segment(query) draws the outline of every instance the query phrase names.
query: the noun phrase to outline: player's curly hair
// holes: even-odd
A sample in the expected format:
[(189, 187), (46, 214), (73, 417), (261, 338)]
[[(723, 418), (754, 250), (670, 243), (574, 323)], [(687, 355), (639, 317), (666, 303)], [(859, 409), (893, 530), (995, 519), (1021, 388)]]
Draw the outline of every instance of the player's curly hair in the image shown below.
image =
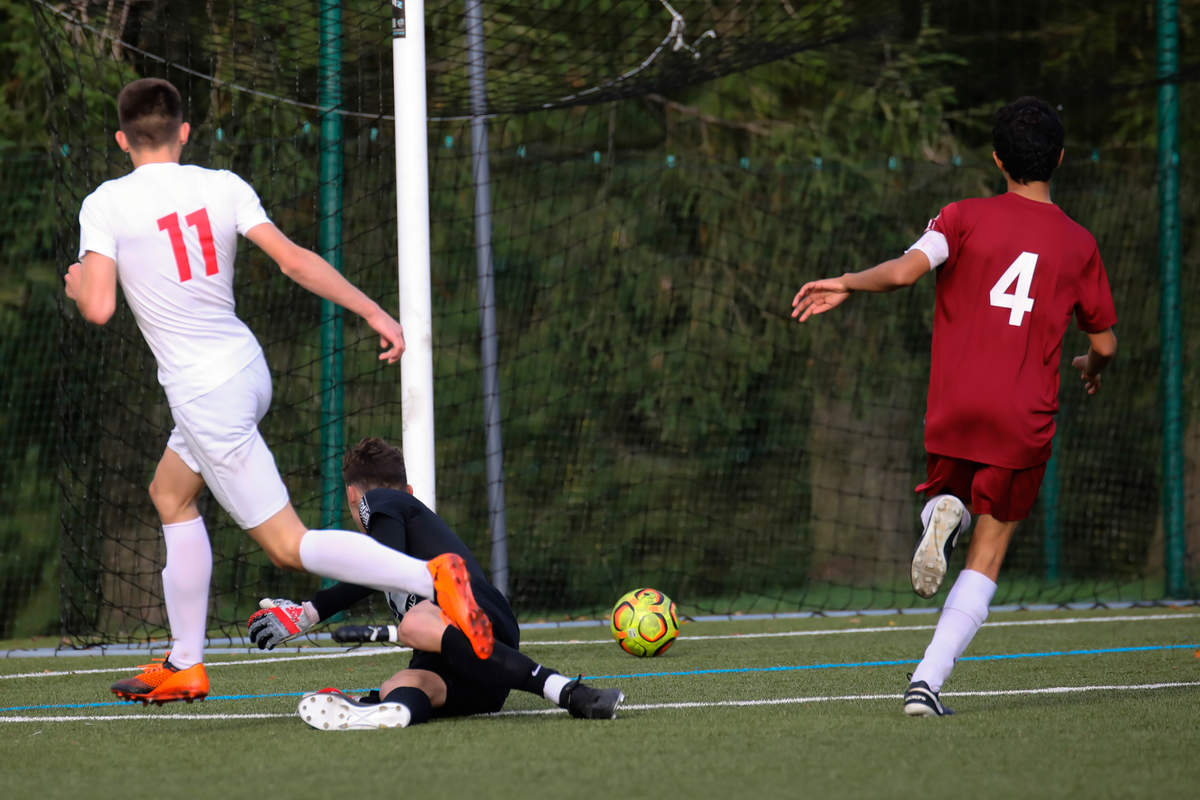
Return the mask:
[(1003, 107), (995, 114), (993, 126), (993, 149), (1010, 177), (1019, 183), (1034, 181), (1049, 181), (1052, 173), (1058, 164), (1065, 137), (1065, 130), (1055, 110), (1047, 103), (1035, 97), (1025, 96)]
[(369, 437), (361, 440), (344, 454), (342, 467), (343, 479), (346, 484), (355, 486), (364, 491), (380, 487), (404, 490), (407, 486), (406, 468), (402, 452), (378, 437)]
[(177, 136), (183, 120), (181, 95), (176, 87), (168, 81), (155, 78), (145, 78), (130, 82), (119, 93), (117, 100), (119, 127), (126, 137), (130, 146), (136, 149), (160, 147), (169, 144)]

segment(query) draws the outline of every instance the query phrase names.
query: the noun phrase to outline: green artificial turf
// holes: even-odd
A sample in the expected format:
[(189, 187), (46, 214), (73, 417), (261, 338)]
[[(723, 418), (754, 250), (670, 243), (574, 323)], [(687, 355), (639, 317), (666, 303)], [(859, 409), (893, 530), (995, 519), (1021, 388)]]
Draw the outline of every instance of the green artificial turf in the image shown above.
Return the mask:
[[(932, 615), (699, 622), (686, 625), (679, 642), (661, 659), (636, 659), (621, 652), (600, 627), (529, 631), (524, 649), (530, 656), (565, 673), (595, 676), (595, 684), (621, 686), (628, 698), (616, 721), (581, 721), (554, 710), (542, 698), (513, 693), (504, 715), (442, 721), (401, 730), (321, 732), (310, 729), (293, 714), (300, 693), (330, 685), (349, 690), (369, 688), (407, 663), (407, 654), (392, 650), (363, 657), (264, 661), (262, 655), (210, 655), (212, 694), (204, 703), (146, 707), (114, 703), (107, 687), (145, 657), (15, 658), (0, 660), (0, 752), (6, 797), (235, 798), (443, 797), (484, 798), (784, 798), (1041, 798), (1194, 797), (1200, 774), (1200, 611), (1184, 608), (994, 614), (990, 623), (1053, 621), (1059, 624), (988, 625), (980, 632), (944, 690), (943, 700), (959, 713), (942, 719), (909, 719), (900, 711), (900, 695), (931, 634)], [(1191, 683), (1176, 688), (1112, 689), (1035, 694), (1029, 691), (1057, 687), (1128, 687), (1160, 683)], [(1118, 622), (1067, 622), (1062, 620), (1116, 617)]]

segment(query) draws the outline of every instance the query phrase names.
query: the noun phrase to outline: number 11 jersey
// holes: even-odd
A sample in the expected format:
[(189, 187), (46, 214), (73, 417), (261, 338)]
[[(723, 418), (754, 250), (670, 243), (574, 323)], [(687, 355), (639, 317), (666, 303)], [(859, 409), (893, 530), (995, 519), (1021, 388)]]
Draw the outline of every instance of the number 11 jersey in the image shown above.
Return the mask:
[(927, 452), (1018, 470), (1047, 462), (1055, 427), (1062, 341), (1073, 315), (1082, 331), (1095, 334), (1115, 325), (1116, 316), (1108, 280), (1094, 237), (1054, 204), (1038, 202), (1010, 192), (989, 198), (963, 200), (944, 207), (928, 228), (944, 235), (949, 254), (938, 270), (925, 434)]
[(254, 334), (236, 315), (233, 286), (237, 236), (269, 220), (253, 188), (232, 172), (174, 163), (144, 164), (126, 176), (105, 182), (84, 200), (80, 213), (80, 257), (89, 250), (115, 260), (119, 283), (138, 325), (157, 362), (159, 380), (172, 407), (181, 405), (218, 387), (262, 353)]

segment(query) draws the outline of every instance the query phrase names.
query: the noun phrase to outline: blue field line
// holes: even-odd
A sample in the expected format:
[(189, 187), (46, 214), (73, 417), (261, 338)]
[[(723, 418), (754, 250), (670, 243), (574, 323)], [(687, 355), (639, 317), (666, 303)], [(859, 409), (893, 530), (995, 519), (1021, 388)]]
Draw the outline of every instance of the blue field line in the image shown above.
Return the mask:
[[(902, 608), (698, 615), (687, 619), (697, 622), (740, 622), (766, 620), (830, 619), (861, 617), (935, 615), (941, 610), (936, 607), (906, 607)], [(69, 645), (41, 648), (21, 648), (0, 650), (0, 658), (31, 657), (100, 657), (112, 655), (142, 656), (148, 653), (168, 651), (170, 646), (169, 639), (161, 639), (141, 642), (99, 645), (77, 649)], [(1043, 612), (1070, 610), (1176, 608), (1200, 605), (1200, 601), (1193, 599), (1167, 599), (1160, 601), (1080, 602), (1060, 604), (1004, 604), (990, 606), (989, 613), (1026, 611)], [(209, 654), (232, 654), (267, 655), (241, 638), (213, 637), (206, 640), (205, 651)], [(560, 621), (528, 622), (520, 624), (521, 631), (534, 630), (592, 628), (608, 628), (608, 619), (587, 619)], [(300, 645), (277, 647), (273, 654), (300, 654), (311, 649)], [(332, 633), (309, 633), (303, 639), (307, 642), (332, 642)], [(1018, 624), (1048, 623), (1042, 620), (1030, 620)], [(1093, 621), (1086, 618), (1078, 621)], [(1140, 618), (1132, 615), (1131, 620)]]
[[(646, 672), (582, 676), (588, 680), (617, 680), (639, 678), (674, 677), (760, 673), (774, 673), (843, 668), (858, 668), (911, 665), (919, 663), (919, 659), (900, 659), (859, 662), (834, 662), (804, 665), (707, 669), (661, 672)], [(973, 661), (978, 662), (1038, 658), (1194, 649), (1200, 650), (1200, 642), (1189, 644), (1128, 646), (1121, 647), (971, 656), (960, 657), (958, 661)], [(90, 703), (4, 707), (0, 707), (0, 713), (23, 711), (98, 708), (130, 705), (125, 700)], [(271, 699), (303, 696), (307, 692), (285, 692), (281, 693), (209, 696), (206, 701)], [(369, 689), (349, 689), (348, 694), (365, 694)]]
[[(699, 675), (784, 672), (841, 668), (899, 666), (919, 663), (920, 659), (885, 660), (883, 661), (826, 663), (807, 665), (781, 666), (761, 668), (732, 668), (693, 670), (670, 672), (651, 672), (587, 676), (591, 680), (611, 680), (647, 677), (675, 677)], [(1094, 649), (960, 657), (957, 661), (984, 661), (1065, 656), (1090, 655), (1187, 649), (1200, 648), (1200, 643), (1174, 645), (1152, 645)]]
[(1000, 654), (985, 656), (968, 656), (960, 657), (957, 661), (979, 661), (1000, 660), (1022, 658), (1039, 658), (1057, 656), (1089, 655), (1183, 649), (1200, 648), (1200, 644), (1194, 644), (1133, 646), (1110, 648), (1058, 651), (1050, 651), (1038, 653)]

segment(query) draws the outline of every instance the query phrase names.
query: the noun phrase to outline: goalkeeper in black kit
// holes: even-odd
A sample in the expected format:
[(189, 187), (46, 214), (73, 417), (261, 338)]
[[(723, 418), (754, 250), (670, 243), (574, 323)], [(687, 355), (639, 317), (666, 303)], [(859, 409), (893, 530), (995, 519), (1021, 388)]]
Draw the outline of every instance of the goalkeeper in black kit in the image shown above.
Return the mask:
[[(349, 450), (342, 461), (349, 509), (361, 530), (386, 546), (419, 559), (455, 552), (465, 561), (476, 601), (492, 622), (495, 639), (493, 654), (484, 661), (475, 654), (467, 638), (430, 599), (388, 592), (388, 603), (398, 619), (396, 640), (414, 650), (409, 666), (384, 681), (379, 690), (363, 698), (352, 698), (332, 688), (306, 694), (299, 703), (299, 714), (312, 728), (337, 730), (403, 727), (436, 718), (498, 712), (513, 688), (544, 696), (578, 718), (613, 719), (624, 696), (619, 689), (596, 689), (543, 666), (519, 652), (519, 625), (505, 597), (489, 582), (469, 549), (443, 520), (411, 494), (402, 453), (379, 438), (367, 438)], [(262, 649), (273, 649), (371, 594), (374, 589), (339, 582), (300, 604), (284, 599), (262, 600), (263, 608), (249, 618), (249, 638)]]

